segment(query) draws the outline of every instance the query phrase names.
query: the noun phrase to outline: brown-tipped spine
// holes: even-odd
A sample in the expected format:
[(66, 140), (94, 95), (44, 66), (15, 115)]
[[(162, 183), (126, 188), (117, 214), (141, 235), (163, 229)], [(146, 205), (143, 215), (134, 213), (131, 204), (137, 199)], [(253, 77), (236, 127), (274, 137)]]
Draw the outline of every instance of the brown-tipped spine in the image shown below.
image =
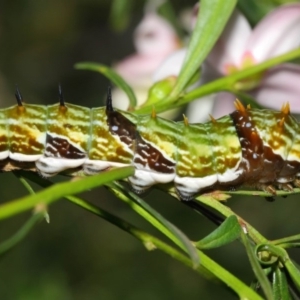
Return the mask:
[(246, 109), (240, 100), (236, 99), (234, 102), (234, 104), (237, 110), (243, 114), (243, 115), (247, 114), (247, 110)]
[(283, 103), (281, 110), (282, 113), (286, 115), (289, 115), (290, 113), (290, 106), (288, 102), (284, 104)]
[(283, 128), (285, 120), (284, 116), (279, 122), (280, 129), (281, 128)]
[(189, 124), (188, 118), (183, 114), (183, 119), (185, 127), (186, 126), (190, 125)]
[(211, 122), (215, 124), (217, 122), (215, 118), (210, 114), (209, 115)]

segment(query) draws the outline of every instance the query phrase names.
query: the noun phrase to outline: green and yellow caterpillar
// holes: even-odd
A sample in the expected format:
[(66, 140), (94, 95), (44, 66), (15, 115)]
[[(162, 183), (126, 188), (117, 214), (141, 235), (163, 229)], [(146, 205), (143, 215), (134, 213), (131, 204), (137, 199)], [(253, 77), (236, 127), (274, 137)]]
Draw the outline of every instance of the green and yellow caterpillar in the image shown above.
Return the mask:
[(213, 118), (209, 122), (202, 124), (189, 124), (186, 118), (183, 122), (175, 122), (157, 117), (154, 112), (149, 116), (140, 116), (113, 108), (109, 89), (106, 107), (90, 108), (65, 103), (60, 92), (60, 103), (48, 106), (25, 104), (18, 90), (16, 91), (17, 105), (0, 110), (0, 152), (1, 170), (6, 171), (23, 168), (37, 171), (46, 178), (68, 169), (81, 169), (86, 174), (91, 175), (115, 167), (131, 165), (135, 166), (135, 175), (127, 178), (136, 192), (141, 192), (155, 184), (174, 182), (177, 191), (182, 200), (191, 200), (195, 195), (208, 190), (230, 188), (242, 185), (251, 185), (275, 194), (276, 188), (290, 190), (295, 186), (300, 186), (300, 128), (298, 123), (290, 114), (289, 104), (284, 105), (280, 111), (245, 108), (237, 99), (235, 103), (236, 111), (217, 120)]

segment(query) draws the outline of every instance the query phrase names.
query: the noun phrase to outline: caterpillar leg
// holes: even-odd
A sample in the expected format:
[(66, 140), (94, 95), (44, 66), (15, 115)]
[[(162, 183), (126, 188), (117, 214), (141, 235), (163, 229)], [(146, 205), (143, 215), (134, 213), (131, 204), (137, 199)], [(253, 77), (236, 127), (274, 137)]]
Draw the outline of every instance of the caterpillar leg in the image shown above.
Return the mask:
[[(291, 192), (293, 192), (294, 188), (293, 190), (292, 182), (288, 182), (282, 183), (283, 182), (278, 182), (274, 184), (276, 185), (276, 187), (272, 184), (265, 184), (261, 183), (256, 186), (257, 189), (264, 191), (268, 193), (272, 196), (276, 196), (277, 192), (276, 188), (277, 186), (277, 189), (286, 191)], [(295, 180), (293, 183), (295, 184)]]
[(279, 183), (278, 186), (279, 189), (282, 190), (286, 191), (293, 192), (294, 189), (293, 188), (292, 184), (288, 183)]
[(276, 196), (276, 189), (273, 185), (269, 184), (265, 184), (261, 183), (257, 185), (256, 184), (256, 188), (259, 190), (264, 191), (270, 194), (270, 196)]
[(293, 184), (297, 187), (299, 188), (300, 186), (300, 179), (299, 178), (295, 178), (297, 179), (294, 179)]

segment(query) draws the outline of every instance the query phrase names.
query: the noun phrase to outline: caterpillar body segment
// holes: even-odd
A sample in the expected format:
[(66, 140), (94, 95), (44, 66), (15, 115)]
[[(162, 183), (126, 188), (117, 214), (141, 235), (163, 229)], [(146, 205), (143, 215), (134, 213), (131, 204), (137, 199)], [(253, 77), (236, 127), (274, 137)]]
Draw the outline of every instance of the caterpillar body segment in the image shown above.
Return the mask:
[(50, 106), (34, 105), (23, 103), (20, 93), (18, 93), (18, 105), (0, 110), (0, 166), (3, 171), (22, 168), (38, 171), (43, 176), (48, 177), (69, 169), (82, 169), (84, 173), (91, 175), (115, 167), (131, 165), (135, 166), (135, 175), (127, 178), (136, 192), (141, 192), (155, 184), (173, 182), (182, 200), (192, 199), (195, 195), (208, 190), (232, 188), (242, 185), (250, 185), (272, 191), (274, 187), (291, 190), (292, 185), (299, 185), (300, 167), (300, 131), (299, 124), (290, 114), (288, 105), (284, 105), (281, 111), (246, 109), (240, 102), (236, 102), (236, 111), (219, 119), (211, 118), (211, 121), (203, 124), (189, 124), (186, 118), (184, 122), (175, 122), (157, 117), (154, 112), (149, 116), (138, 116), (132, 113), (113, 109), (110, 92), (108, 96), (107, 106), (93, 109), (66, 103), (63, 99), (60, 91), (60, 103)]

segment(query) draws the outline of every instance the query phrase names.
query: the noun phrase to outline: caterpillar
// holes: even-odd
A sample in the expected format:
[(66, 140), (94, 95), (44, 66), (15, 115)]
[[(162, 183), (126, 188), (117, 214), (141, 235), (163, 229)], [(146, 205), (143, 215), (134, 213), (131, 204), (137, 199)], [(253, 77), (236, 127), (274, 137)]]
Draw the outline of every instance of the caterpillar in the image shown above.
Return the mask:
[(212, 117), (209, 122), (201, 124), (189, 124), (186, 118), (181, 122), (176, 122), (157, 117), (154, 110), (150, 116), (140, 116), (113, 108), (110, 89), (108, 90), (106, 106), (92, 109), (67, 103), (63, 99), (61, 88), (59, 92), (59, 103), (49, 106), (25, 104), (18, 88), (16, 92), (17, 105), (0, 110), (0, 170), (7, 171), (22, 168), (39, 172), (43, 177), (49, 177), (66, 170), (80, 169), (88, 176), (115, 167), (133, 165), (136, 173), (128, 179), (134, 190), (139, 193), (158, 183), (162, 184), (173, 182), (179, 195), (182, 200), (191, 200), (196, 195), (209, 190), (234, 188), (243, 185), (251, 185), (275, 195), (277, 189), (293, 190), (293, 186), (300, 186), (300, 128), (298, 123), (290, 114), (289, 103), (285, 104), (280, 111), (245, 108), (239, 100), (235, 101), (236, 111), (217, 120)]

